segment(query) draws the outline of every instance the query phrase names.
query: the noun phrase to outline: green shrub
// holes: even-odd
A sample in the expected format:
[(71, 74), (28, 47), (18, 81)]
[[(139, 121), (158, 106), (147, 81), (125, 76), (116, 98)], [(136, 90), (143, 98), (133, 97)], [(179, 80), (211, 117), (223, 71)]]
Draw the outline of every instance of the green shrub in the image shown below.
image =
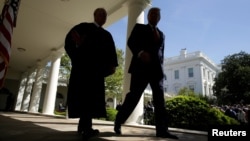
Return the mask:
[[(117, 110), (112, 108), (108, 108), (106, 109), (107, 111), (107, 118), (106, 119), (104, 118), (98, 118), (101, 120), (114, 121), (117, 113)], [(66, 116), (66, 112), (64, 112), (54, 111), (54, 114), (57, 115)]]
[(109, 121), (114, 121), (117, 113), (117, 110), (112, 108), (107, 108), (107, 116), (106, 120)]
[(66, 116), (66, 111), (63, 112), (57, 111), (55, 109), (54, 114), (57, 115)]
[(197, 97), (192, 96), (180, 95), (175, 97), (174, 97), (166, 101), (166, 107), (168, 114), (169, 126), (172, 127), (189, 129), (206, 131), (207, 130), (208, 130), (210, 126), (217, 125), (230, 125), (234, 124), (235, 125), (239, 124), (236, 120), (227, 116), (219, 110), (211, 107), (211, 106), (204, 101)]

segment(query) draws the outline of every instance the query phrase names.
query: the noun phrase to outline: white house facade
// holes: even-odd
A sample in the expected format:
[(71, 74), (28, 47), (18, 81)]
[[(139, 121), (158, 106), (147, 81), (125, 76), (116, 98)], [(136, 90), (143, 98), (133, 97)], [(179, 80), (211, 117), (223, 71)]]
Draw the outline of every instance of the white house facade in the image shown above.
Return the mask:
[(196, 93), (201, 94), (204, 96), (212, 96), (213, 94), (212, 88), (214, 84), (214, 79), (220, 71), (220, 67), (217, 65), (204, 54), (200, 51), (189, 53), (188, 54), (186, 49), (182, 49), (179, 56), (165, 58), (164, 63), (165, 80), (164, 81), (164, 92), (170, 95), (176, 95), (179, 91), (181, 89), (185, 87), (189, 89), (194, 91)]

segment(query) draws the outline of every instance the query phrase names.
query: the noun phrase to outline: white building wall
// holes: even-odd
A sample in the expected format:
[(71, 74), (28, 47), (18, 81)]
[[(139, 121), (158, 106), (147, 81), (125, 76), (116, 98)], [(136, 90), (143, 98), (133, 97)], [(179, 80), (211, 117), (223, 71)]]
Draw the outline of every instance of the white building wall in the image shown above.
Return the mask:
[[(190, 88), (188, 89), (193, 89), (196, 93), (209, 96), (212, 96), (212, 87), (214, 84), (214, 79), (218, 72), (220, 68), (207, 57), (202, 53), (199, 51), (191, 53), (187, 53), (186, 50), (181, 50), (180, 55), (174, 57), (166, 58), (164, 64), (164, 69), (166, 77), (164, 84), (165, 89), (168, 94), (172, 95), (176, 95), (179, 91), (181, 89), (185, 87)], [(193, 77), (189, 77), (189, 71), (188, 73), (189, 68), (193, 68)], [(179, 71), (179, 77), (177, 80), (175, 77), (175, 71)]]

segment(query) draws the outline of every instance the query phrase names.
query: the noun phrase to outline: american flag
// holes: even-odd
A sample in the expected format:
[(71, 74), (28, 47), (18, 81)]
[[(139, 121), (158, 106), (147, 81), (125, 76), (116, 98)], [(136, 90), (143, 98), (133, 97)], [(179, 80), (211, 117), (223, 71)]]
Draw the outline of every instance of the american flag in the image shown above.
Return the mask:
[(16, 22), (17, 14), (20, 2), (20, 0), (6, 0), (4, 5), (2, 11), (0, 22), (0, 89), (1, 87), (2, 89), (5, 78), (9, 61), (10, 56), (11, 52), (11, 42), (13, 31), (13, 27), (17, 26), (16, 25)]

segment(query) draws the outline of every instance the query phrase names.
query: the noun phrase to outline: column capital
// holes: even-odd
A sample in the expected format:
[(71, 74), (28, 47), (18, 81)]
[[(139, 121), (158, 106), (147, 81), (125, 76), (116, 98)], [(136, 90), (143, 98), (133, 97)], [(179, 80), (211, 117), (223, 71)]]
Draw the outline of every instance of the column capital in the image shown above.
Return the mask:
[(53, 48), (52, 50), (51, 48), (51, 53), (50, 57), (54, 60), (58, 58), (62, 58), (61, 57), (63, 54), (64, 53), (60, 50)]

